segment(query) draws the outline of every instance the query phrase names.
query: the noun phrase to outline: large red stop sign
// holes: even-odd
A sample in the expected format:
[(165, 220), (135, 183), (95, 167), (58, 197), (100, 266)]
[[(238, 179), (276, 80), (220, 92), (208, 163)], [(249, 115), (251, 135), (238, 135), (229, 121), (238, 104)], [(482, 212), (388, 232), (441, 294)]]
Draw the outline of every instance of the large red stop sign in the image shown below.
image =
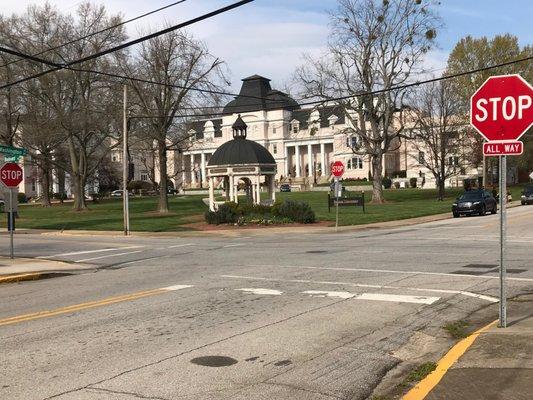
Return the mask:
[(476, 129), (481, 134), (489, 141), (513, 141), (518, 139), (533, 125), (533, 88), (519, 75), (504, 75), (490, 77), (476, 92), (471, 98), (471, 123)]
[(14, 188), (18, 186), (22, 182), (23, 178), (23, 170), (18, 164), (14, 163), (5, 163), (0, 169), (0, 180), (6, 187), (10, 188)]

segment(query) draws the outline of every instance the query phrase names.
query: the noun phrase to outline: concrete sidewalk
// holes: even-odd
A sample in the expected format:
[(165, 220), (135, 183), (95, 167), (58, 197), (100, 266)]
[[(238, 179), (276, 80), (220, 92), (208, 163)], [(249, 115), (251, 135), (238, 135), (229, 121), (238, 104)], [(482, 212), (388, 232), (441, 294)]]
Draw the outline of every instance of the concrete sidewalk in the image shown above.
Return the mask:
[(95, 269), (93, 265), (86, 264), (70, 263), (48, 260), (21, 258), (16, 258), (12, 260), (7, 257), (0, 257), (0, 283), (8, 283), (20, 281), (40, 279), (44, 276), (48, 275), (66, 273), (73, 273)]
[(479, 335), (477, 339), (461, 358), (451, 367), (433, 390), (427, 395), (426, 400), (512, 400), (528, 400), (533, 398), (533, 293), (510, 301), (508, 305), (508, 327), (504, 329), (493, 327)]

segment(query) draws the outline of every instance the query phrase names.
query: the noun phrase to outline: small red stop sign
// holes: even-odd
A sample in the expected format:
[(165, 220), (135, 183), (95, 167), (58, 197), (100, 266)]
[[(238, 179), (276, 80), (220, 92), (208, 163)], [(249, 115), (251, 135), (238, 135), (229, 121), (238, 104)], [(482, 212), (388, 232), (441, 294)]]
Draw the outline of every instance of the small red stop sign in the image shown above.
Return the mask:
[(516, 141), (533, 125), (533, 88), (519, 75), (503, 75), (490, 77), (476, 92), (471, 99), (471, 123), (481, 135), (489, 141)]
[(345, 168), (343, 163), (340, 161), (336, 161), (332, 164), (331, 169), (331, 171), (334, 176), (336, 177), (340, 177), (343, 175), (344, 171)]
[(18, 186), (22, 182), (23, 178), (23, 170), (18, 164), (14, 163), (5, 163), (0, 169), (0, 180), (6, 187), (10, 188), (14, 188)]

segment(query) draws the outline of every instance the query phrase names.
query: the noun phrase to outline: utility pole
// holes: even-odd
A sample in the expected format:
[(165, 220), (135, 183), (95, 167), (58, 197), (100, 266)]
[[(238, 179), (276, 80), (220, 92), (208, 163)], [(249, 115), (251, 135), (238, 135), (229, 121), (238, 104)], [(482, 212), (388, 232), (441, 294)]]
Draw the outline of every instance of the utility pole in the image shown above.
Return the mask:
[(128, 183), (129, 169), (128, 144), (128, 121), (127, 117), (128, 107), (128, 95), (127, 86), (128, 85), (124, 84), (123, 112), (123, 206), (124, 228), (124, 235), (128, 236), (130, 231), (129, 214), (129, 196), (127, 187)]

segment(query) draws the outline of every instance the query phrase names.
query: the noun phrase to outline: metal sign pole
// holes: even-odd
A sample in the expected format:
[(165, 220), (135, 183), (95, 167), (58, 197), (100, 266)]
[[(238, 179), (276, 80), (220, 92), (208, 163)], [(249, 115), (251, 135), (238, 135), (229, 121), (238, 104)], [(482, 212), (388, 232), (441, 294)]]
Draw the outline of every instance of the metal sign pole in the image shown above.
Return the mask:
[(13, 195), (14, 189), (12, 188), (9, 189), (10, 193), (10, 206), (9, 215), (10, 237), (10, 258), (14, 260), (14, 211), (13, 213), (14, 207), (14, 197)]
[(335, 179), (335, 187), (334, 185), (335, 192), (335, 196), (334, 198), (336, 202), (336, 220), (335, 231), (338, 232), (339, 212), (339, 179), (337, 176)]
[(506, 276), (505, 253), (506, 229), (506, 206), (507, 200), (506, 175), (506, 156), (499, 156), (499, 164), (500, 180), (499, 184), (500, 202), (500, 266), (499, 274), (500, 280), (500, 296), (499, 319), (499, 328), (506, 328), (507, 323), (506, 312)]

